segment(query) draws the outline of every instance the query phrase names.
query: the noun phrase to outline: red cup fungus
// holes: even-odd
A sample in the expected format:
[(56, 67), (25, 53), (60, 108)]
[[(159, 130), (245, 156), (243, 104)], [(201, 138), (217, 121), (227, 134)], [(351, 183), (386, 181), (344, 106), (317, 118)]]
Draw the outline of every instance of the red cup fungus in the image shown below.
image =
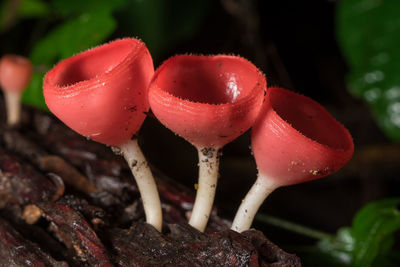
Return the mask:
[(256, 213), (262, 203), (269, 194), (278, 187), (305, 182), (323, 177), (335, 172), (345, 165), (353, 155), (354, 147), (351, 136), (344, 126), (335, 120), (320, 104), (309, 98), (281, 88), (269, 88), (261, 111), (253, 127), (251, 139), (252, 147), (258, 170), (257, 180), (241, 204), (233, 222), (232, 229), (239, 232), (249, 229)]
[(62, 61), (46, 74), (44, 81), (43, 91), (47, 105), (52, 112), (68, 126), (84, 136), (101, 143), (112, 146), (118, 146), (125, 142), (138, 132), (146, 116), (145, 113), (149, 108), (147, 97), (147, 86), (152, 76), (154, 70), (151, 56), (144, 43), (136, 39), (126, 38), (96, 47)]
[(179, 55), (169, 59), (156, 70), (149, 89), (149, 100), (152, 111), (159, 121), (171, 130), (192, 144), (197, 148), (199, 156), (199, 180), (196, 198), (189, 224), (203, 232), (205, 228), (212, 208), (218, 176), (219, 160), (218, 152), (222, 147), (242, 134), (250, 128), (254, 122), (261, 107), (266, 86), (266, 81), (264, 76), (252, 63), (241, 57), (225, 55), (205, 56), (185, 55)]
[(141, 193), (147, 221), (160, 231), (162, 224), (161, 205), (155, 182), (147, 163), (137, 143), (136, 135), (142, 124), (149, 108), (148, 97), (148, 85), (154, 72), (153, 62), (150, 54), (144, 43), (137, 39), (131, 38), (125, 38), (108, 43), (86, 51), (61, 61), (51, 70), (44, 77), (43, 91), (47, 106), (56, 116), (68, 126), (82, 135), (104, 144), (111, 146), (118, 147), (130, 166)]
[(10, 126), (16, 125), (20, 122), (21, 112), (21, 96), (24, 90), (29, 84), (32, 76), (33, 68), (31, 63), (28, 58), (16, 55), (8, 54), (3, 56), (0, 60), (0, 86), (2, 87), (4, 94), (7, 112), (7, 121)]

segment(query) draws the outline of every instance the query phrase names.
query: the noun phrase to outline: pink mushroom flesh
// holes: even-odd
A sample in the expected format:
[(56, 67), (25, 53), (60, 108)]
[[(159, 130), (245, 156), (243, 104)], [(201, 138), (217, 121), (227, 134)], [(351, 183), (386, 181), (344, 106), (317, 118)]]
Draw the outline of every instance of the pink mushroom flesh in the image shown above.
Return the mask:
[(275, 181), (279, 185), (287, 185), (299, 183), (323, 177), (338, 170), (348, 162), (353, 153), (354, 147), (352, 139), (348, 131), (327, 112), (321, 105), (309, 98), (280, 88), (270, 88), (261, 112), (253, 128), (252, 135), (252, 147), (257, 164), (260, 173)]
[(5, 55), (1, 58), (0, 65), (0, 86), (4, 89), (2, 90), (17, 92), (21, 92), (27, 87), (30, 82), (33, 70), (33, 66), (27, 58), (21, 56), (9, 54), (10, 55)]
[(156, 72), (150, 86), (149, 99), (151, 107), (155, 115), (165, 126), (181, 136), (194, 145), (200, 147), (221, 147), (246, 131), (253, 124), (261, 106), (266, 83), (264, 75), (252, 64), (243, 58), (223, 55), (211, 56), (199, 56), (184, 55), (174, 57), (166, 61)]
[(140, 40), (127, 38), (115, 41), (84, 52), (61, 62), (45, 75), (43, 90), (46, 102), (51, 111), (68, 126), (77, 132), (96, 141), (109, 145), (118, 146), (128, 140), (138, 131), (146, 116), (149, 106), (147, 96), (147, 88), (154, 71), (152, 59), (146, 47)]

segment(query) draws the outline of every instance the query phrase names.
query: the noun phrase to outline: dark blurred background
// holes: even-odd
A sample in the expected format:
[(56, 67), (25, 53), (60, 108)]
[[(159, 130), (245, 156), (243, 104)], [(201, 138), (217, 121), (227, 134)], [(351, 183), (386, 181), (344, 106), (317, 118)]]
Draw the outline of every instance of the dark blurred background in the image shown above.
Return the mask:
[[(370, 17), (362, 17), (365, 12), (373, 18), (382, 18), (380, 11), (372, 14), (370, 10), (378, 7), (385, 1), (361, 0), (341, 1), (329, 0), (283, 0), (279, 1), (245, 0), (226, 0), (164, 1), (160, 0), (110, 1), (38, 1), (2, 1), (0, 53), (16, 53), (30, 57), (35, 64), (35, 77), (24, 99), (28, 104), (44, 107), (40, 96), (42, 75), (56, 62), (81, 50), (105, 41), (128, 36), (136, 36), (144, 40), (154, 58), (155, 67), (171, 56), (184, 53), (209, 54), (226, 53), (240, 55), (250, 60), (264, 72), (269, 86), (280, 86), (308, 96), (318, 101), (349, 129), (355, 142), (355, 154), (350, 163), (336, 174), (313, 182), (278, 189), (266, 201), (259, 212), (275, 216), (316, 229), (334, 234), (341, 227), (351, 225), (354, 214), (365, 204), (371, 201), (391, 197), (399, 197), (400, 179), (400, 148), (396, 141), (400, 140), (395, 124), (388, 125), (382, 115), (395, 116), (379, 111), (388, 109), (383, 99), (375, 103), (369, 99), (378, 85), (371, 83), (372, 91), (367, 88), (362, 92), (352, 89), (363, 75), (368, 74), (368, 60), (357, 66), (348, 51), (367, 51), (363, 58), (373, 58), (376, 46), (363, 43), (356, 26), (373, 28), (365, 36), (374, 44), (374, 35), (379, 29), (374, 28), (384, 23), (369, 24)], [(163, 172), (191, 188), (197, 181), (197, 153), (194, 147), (165, 128), (153, 118), (148, 117), (140, 133), (140, 140), (143, 150), (150, 162)], [(249, 149), (250, 141), (248, 132), (233, 142), (224, 147), (216, 199), (219, 214), (231, 220), (237, 208), (256, 177), (256, 166)], [(289, 251), (299, 252), (301, 247), (314, 244), (315, 240), (256, 220), (253, 226), (263, 231), (270, 239)], [(396, 79), (389, 87), (381, 86), (381, 94), (400, 85)], [(399, 102), (400, 91), (388, 102), (391, 106)], [(389, 1), (396, 8), (400, 6)]]

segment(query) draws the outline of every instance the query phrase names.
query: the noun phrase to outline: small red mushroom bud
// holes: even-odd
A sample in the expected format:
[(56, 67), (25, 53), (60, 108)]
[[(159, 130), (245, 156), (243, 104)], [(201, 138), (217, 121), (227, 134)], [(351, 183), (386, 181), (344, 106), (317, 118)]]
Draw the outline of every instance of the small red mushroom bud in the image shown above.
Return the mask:
[(199, 178), (196, 198), (189, 224), (200, 231), (204, 231), (212, 208), (216, 189), (219, 165), (219, 150), (226, 144), (230, 142), (248, 130), (253, 124), (262, 104), (264, 92), (266, 88), (266, 81), (264, 76), (255, 66), (245, 59), (239, 57), (226, 55), (206, 56), (180, 55), (171, 58), (162, 64), (156, 71), (149, 88), (149, 100), (152, 111), (162, 124), (189, 142), (197, 148), (199, 157)]
[(33, 68), (31, 62), (26, 58), (21, 56), (9, 54), (3, 56), (0, 60), (0, 86), (2, 87), (4, 94), (7, 112), (7, 121), (8, 125), (13, 126), (19, 124), (21, 115), (21, 96), (24, 90), (30, 82), (32, 76)]
[(144, 43), (137, 39), (127, 38), (111, 42), (86, 51), (62, 61), (45, 75), (44, 80), (43, 91), (47, 106), (58, 118), (75, 131), (98, 142), (115, 147), (122, 153), (129, 165), (139, 188), (143, 202), (147, 222), (160, 231), (162, 224), (162, 217), (160, 200), (155, 182), (146, 160), (138, 145), (135, 137), (143, 122), (149, 109), (147, 88), (154, 71), (152, 59), (150, 54)]
[(335, 172), (345, 165), (353, 155), (354, 147), (351, 136), (344, 126), (335, 120), (321, 105), (309, 98), (281, 88), (269, 88), (259, 116), (253, 126), (251, 139), (253, 152), (258, 168), (258, 178), (242, 202), (233, 222), (232, 229), (239, 232), (249, 229), (256, 213), (260, 206), (269, 194), (278, 187), (305, 182), (323, 177)]

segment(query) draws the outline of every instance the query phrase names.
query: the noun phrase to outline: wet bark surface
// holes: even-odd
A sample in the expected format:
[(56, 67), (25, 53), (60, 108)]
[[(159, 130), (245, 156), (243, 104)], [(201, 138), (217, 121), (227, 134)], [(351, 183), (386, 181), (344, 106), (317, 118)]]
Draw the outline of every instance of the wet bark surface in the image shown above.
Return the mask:
[(57, 188), (46, 176), (46, 175), (40, 172), (28, 163), (23, 161), (20, 157), (12, 154), (0, 147), (0, 208), (4, 207), (10, 204), (22, 205), (26, 204), (39, 202), (42, 201), (55, 200)]
[(6, 221), (0, 218), (0, 236), (1, 240), (0, 245), (0, 266), (68, 266), (67, 262), (59, 262), (54, 259), (48, 254), (42, 251), (40, 247), (36, 244), (31, 242), (25, 238), (17, 231)]
[(12, 130), (1, 124), (0, 131), (0, 266), (198, 266), (301, 266), (299, 258), (282, 250), (267, 239), (260, 231), (250, 230), (240, 234), (229, 229), (230, 222), (219, 217), (215, 208), (205, 233), (201, 233), (187, 224), (187, 217), (193, 206), (194, 192), (153, 169), (162, 202), (163, 214), (163, 229), (162, 234), (145, 222), (140, 195), (126, 163), (108, 148), (79, 136), (47, 114), (34, 110), (25, 110), (23, 124), (19, 130)]

